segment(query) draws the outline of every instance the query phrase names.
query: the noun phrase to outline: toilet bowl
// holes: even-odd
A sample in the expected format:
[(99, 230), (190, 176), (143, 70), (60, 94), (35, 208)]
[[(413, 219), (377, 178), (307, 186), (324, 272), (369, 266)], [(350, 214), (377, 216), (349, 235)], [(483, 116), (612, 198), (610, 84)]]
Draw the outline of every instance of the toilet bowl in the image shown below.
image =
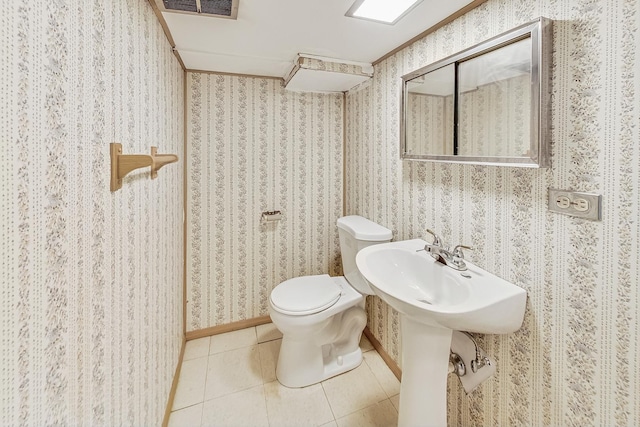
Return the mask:
[(392, 231), (360, 216), (355, 215), (339, 218), (338, 225), (342, 261), (345, 276), (335, 277), (320, 275), (297, 277), (283, 282), (274, 288), (269, 299), (269, 312), (274, 325), (282, 332), (283, 336), (275, 375), (280, 383), (288, 387), (303, 387), (314, 384), (359, 366), (362, 360), (362, 353), (359, 347), (360, 337), (366, 324), (365, 297), (374, 293), (356, 268), (355, 259), (357, 252), (365, 247), (391, 241)]

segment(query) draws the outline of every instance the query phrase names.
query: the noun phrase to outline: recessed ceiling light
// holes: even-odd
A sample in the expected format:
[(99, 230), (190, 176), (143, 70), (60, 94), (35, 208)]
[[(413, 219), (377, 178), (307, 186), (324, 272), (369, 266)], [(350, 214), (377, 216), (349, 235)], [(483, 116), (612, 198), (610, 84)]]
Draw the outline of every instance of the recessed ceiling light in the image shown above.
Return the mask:
[(351, 17), (364, 19), (393, 25), (399, 20), (422, 0), (356, 0), (355, 2), (345, 15)]

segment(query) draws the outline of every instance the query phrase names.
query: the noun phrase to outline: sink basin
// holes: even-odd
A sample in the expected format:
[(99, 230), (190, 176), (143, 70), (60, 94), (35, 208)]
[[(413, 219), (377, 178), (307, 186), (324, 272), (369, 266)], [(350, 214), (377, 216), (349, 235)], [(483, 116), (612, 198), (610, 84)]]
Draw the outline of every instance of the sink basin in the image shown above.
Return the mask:
[(526, 298), (525, 290), (478, 267), (467, 261), (468, 271), (457, 271), (438, 262), (425, 251), (415, 252), (425, 247), (426, 242), (420, 239), (414, 239), (370, 246), (360, 251), (357, 255), (356, 261), (358, 269), (379, 296), (398, 312), (409, 316), (420, 322), (430, 325), (471, 332), (497, 334), (511, 333), (519, 329), (523, 320)]
[(415, 426), (446, 426), (446, 396), (450, 349), (453, 330), (495, 334), (511, 333), (519, 329), (523, 321), (526, 302), (526, 291), (521, 288), (482, 269), (467, 261), (467, 270), (459, 271), (438, 262), (426, 252), (422, 250), (427, 242), (419, 239), (373, 245), (362, 249), (356, 256), (357, 267), (377, 295), (400, 314), (402, 341), (402, 376), (398, 425), (402, 427)]

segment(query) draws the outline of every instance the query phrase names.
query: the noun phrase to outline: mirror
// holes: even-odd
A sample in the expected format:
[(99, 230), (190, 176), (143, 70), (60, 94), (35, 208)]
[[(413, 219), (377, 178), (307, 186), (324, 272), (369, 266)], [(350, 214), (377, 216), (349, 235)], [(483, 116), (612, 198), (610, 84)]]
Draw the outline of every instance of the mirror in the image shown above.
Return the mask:
[(551, 21), (541, 18), (533, 22), (522, 26), (402, 77), (401, 155), (402, 159), (534, 167), (548, 167), (549, 155), (548, 151), (549, 95), (548, 72), (551, 50), (549, 45)]
[(450, 64), (415, 78), (406, 82), (405, 89), (407, 95), (406, 100), (406, 129), (405, 154), (431, 155), (453, 155), (454, 106), (453, 101), (453, 95), (455, 91), (454, 64)]

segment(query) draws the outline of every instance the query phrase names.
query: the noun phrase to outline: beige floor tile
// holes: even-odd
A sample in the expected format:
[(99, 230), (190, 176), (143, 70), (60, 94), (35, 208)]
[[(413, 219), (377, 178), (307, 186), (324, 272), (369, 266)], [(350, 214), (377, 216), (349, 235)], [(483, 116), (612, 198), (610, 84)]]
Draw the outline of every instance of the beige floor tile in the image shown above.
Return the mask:
[(196, 405), (195, 405), (175, 411), (171, 413), (169, 418), (168, 427), (193, 427), (200, 426), (201, 422), (203, 408), (203, 404), (201, 403)]
[(257, 345), (251, 346), (210, 355), (208, 359), (207, 380), (204, 394), (205, 398), (204, 400), (208, 400), (257, 386), (263, 383), (261, 371), (259, 354)]
[(173, 427), (206, 426), (265, 426), (269, 425), (278, 427), (295, 426), (353, 427), (396, 425), (399, 402), (399, 382), (364, 335), (360, 343), (365, 361), (361, 366), (349, 372), (312, 386), (299, 389), (289, 389), (275, 381), (275, 372), (282, 336), (272, 323), (255, 327), (187, 342), (182, 368), (169, 425)]
[(367, 364), (378, 381), (389, 398), (390, 397), (396, 395), (400, 392), (400, 382), (386, 364), (380, 355), (375, 351), (370, 351), (363, 355)]
[(398, 411), (399, 411), (400, 401), (400, 395), (398, 394), (399, 395), (392, 396), (390, 399), (391, 402), (396, 409)]
[(190, 360), (201, 357), (205, 357), (209, 355), (210, 337), (206, 337), (198, 339), (189, 341), (186, 342), (184, 357), (182, 361)]
[(248, 346), (257, 345), (257, 340), (255, 327), (245, 329), (212, 336), (210, 338), (210, 343), (209, 354), (211, 355)]
[(351, 413), (370, 406), (383, 400), (387, 399), (386, 394), (378, 382), (366, 363), (362, 363), (358, 368), (325, 381), (322, 384), (336, 419)]
[(294, 389), (285, 387), (276, 381), (264, 384), (267, 408), (270, 425), (276, 427), (296, 427), (319, 426), (328, 423), (334, 419), (332, 412), (324, 392), (320, 384), (316, 384), (308, 387)]
[(204, 402), (202, 417), (202, 427), (269, 427), (263, 385), (249, 389)]
[(270, 323), (256, 326), (256, 331), (258, 343), (261, 343), (278, 339), (282, 338), (282, 334), (276, 327), (273, 323)]
[(183, 362), (177, 387), (172, 410), (181, 409), (204, 401), (205, 384), (208, 361), (207, 357), (189, 360)]
[(397, 426), (398, 418), (398, 413), (390, 401), (388, 399), (376, 404), (336, 420), (338, 427), (393, 427)]
[(373, 350), (374, 348), (370, 341), (368, 339), (363, 333), (361, 337), (359, 345), (363, 353)]
[(262, 374), (263, 382), (267, 383), (276, 380), (276, 368), (280, 347), (282, 340), (281, 339), (273, 341), (266, 342), (258, 345), (260, 357), (261, 370)]

